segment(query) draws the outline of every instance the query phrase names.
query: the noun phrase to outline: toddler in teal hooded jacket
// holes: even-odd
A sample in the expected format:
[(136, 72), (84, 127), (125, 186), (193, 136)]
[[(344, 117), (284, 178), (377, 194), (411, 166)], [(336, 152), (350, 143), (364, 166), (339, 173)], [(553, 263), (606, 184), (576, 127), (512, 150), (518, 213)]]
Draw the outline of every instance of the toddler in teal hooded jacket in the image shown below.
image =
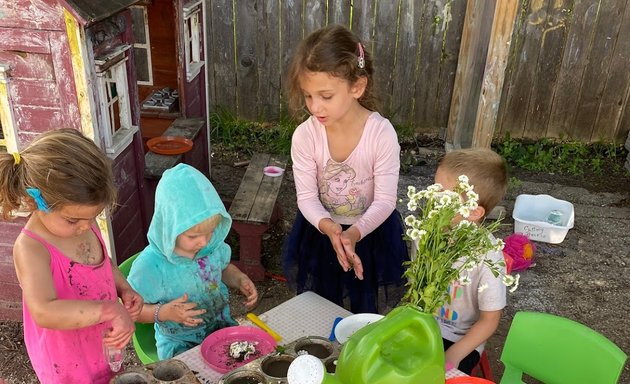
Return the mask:
[(128, 277), (129, 284), (145, 299), (145, 304), (139, 317), (138, 322), (155, 322), (155, 334), (159, 359), (170, 358), (201, 343), (205, 337), (216, 330), (237, 324), (230, 314), (228, 294), (228, 286), (239, 290), (246, 298), (245, 306), (252, 307), (257, 300), (257, 291), (252, 281), (234, 265), (230, 264), (231, 249), (224, 241), (228, 234), (232, 221), (215, 189), (207, 178), (194, 168), (185, 164), (180, 164), (164, 173), (156, 189), (154, 214), (148, 232), (149, 245), (143, 250), (133, 264)]

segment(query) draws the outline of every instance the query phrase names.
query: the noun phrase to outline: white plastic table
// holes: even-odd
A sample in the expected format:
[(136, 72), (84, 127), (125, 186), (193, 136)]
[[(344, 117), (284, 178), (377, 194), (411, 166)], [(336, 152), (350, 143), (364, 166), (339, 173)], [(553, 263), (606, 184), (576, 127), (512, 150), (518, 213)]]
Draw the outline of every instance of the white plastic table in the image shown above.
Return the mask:
[[(346, 317), (353, 314), (349, 311), (312, 292), (305, 292), (275, 307), (260, 315), (258, 317), (282, 337), (279, 344), (284, 345), (306, 336), (314, 336), (329, 337), (334, 320), (338, 317)], [(216, 384), (224, 374), (218, 372), (209, 367), (202, 356), (200, 345), (174, 357), (186, 364), (194, 372), (202, 384)], [(456, 369), (452, 369), (446, 372), (446, 378), (465, 376), (467, 375)], [(254, 325), (246, 320), (241, 325)]]

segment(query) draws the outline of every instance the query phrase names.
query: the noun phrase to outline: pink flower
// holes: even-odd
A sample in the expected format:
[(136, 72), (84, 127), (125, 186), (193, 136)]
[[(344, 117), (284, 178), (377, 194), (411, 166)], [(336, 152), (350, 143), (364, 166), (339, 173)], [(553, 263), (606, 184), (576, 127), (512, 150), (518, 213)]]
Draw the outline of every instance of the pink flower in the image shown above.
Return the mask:
[(526, 269), (531, 266), (534, 260), (534, 256), (536, 249), (535, 245), (532, 243), (526, 235), (519, 233), (515, 233), (503, 239), (505, 244), (503, 252), (506, 257), (506, 266), (510, 267), (511, 263), (511, 270), (506, 271), (510, 274), (512, 270), (517, 271)]

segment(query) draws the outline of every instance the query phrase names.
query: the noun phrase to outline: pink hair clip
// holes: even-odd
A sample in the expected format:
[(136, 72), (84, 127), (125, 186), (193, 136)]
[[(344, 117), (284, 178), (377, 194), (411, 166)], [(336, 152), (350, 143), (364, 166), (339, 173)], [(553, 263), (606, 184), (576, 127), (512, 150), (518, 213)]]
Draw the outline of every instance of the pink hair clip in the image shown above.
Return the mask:
[(358, 62), (358, 66), (360, 69), (364, 69), (365, 67), (365, 57), (363, 47), (361, 43), (359, 41), (358, 45), (359, 53)]

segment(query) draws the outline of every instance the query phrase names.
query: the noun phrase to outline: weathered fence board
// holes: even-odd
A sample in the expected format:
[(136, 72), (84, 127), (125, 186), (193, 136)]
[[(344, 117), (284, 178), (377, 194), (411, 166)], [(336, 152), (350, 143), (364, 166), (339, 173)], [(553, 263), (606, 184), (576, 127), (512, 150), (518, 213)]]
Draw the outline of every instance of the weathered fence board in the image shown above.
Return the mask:
[[(518, 7), (518, 1), (496, 2), (484, 73), (481, 86), (479, 101), (477, 108), (475, 126), (471, 143), (473, 147), (490, 148), (496, 126), (497, 117), (508, 58), (509, 47), (513, 33), (514, 22)], [(447, 144), (449, 139), (447, 136)]]
[(448, 125), (447, 140), (454, 148), (466, 148), (471, 145), (479, 102), (479, 94), (482, 85), (483, 71), (487, 55), (488, 45), (493, 22), (485, 22), (494, 18), (495, 3), (483, 0), (470, 0), (467, 5), (467, 10), (462, 35), (462, 39), (459, 56), (461, 62), (457, 67), (457, 75), (455, 81)]
[[(443, 87), (452, 88), (452, 84), (441, 84), (439, 74), (442, 68), (443, 44), (448, 21), (451, 16), (449, 1), (426, 1), (422, 10), (423, 16), (420, 26), (421, 30), (418, 63), (417, 79), (415, 83), (415, 119), (421, 126), (430, 127), (445, 126), (442, 122), (438, 123), (438, 115), (436, 107), (439, 100), (439, 89)], [(404, 114), (400, 114), (396, 117), (404, 121)], [(455, 72), (455, 66), (452, 71)]]
[[(398, 47), (395, 58), (395, 66), (400, 69), (393, 73), (392, 86), (392, 104), (390, 107), (390, 117), (399, 116), (408, 116), (413, 112), (414, 102), (414, 84), (418, 85), (417, 79), (416, 66), (417, 60), (419, 59), (417, 54), (420, 41), (419, 36), (422, 23), (417, 23), (416, 20), (422, 20), (422, 15), (425, 1), (421, 0), (403, 2), (400, 13), (400, 30), (398, 36)], [(384, 68), (379, 68), (381, 73)]]
[[(588, 141), (593, 135), (593, 129), (602, 95), (608, 74), (609, 67), (612, 57), (614, 45), (620, 26), (623, 13), (619, 11), (624, 8), (627, 0), (601, 0), (599, 12), (591, 46), (591, 59), (587, 64), (583, 79), (576, 117), (571, 135)], [(621, 39), (627, 39), (627, 35)]]
[[(440, 60), (438, 87), (438, 97), (436, 101), (436, 114), (433, 120), (435, 124), (423, 127), (426, 132), (437, 132), (437, 129), (445, 126), (448, 121), (458, 59), (462, 32), (463, 31), (467, 2), (463, 1), (454, 1), (450, 3), (451, 9), (446, 21), (447, 25), (444, 31), (444, 36), (443, 49)], [(412, 121), (418, 121), (417, 114)], [(416, 100), (416, 104), (423, 102), (420, 100)]]
[(256, 39), (256, 45), (258, 49), (255, 58), (258, 72), (259, 86), (256, 92), (259, 111), (259, 115), (255, 118), (261, 119), (267, 116), (277, 116), (281, 102), (281, 92), (282, 76), (280, 62), (281, 49), (280, 30), (280, 26), (277, 22), (277, 17), (279, 10), (278, 2), (272, 1), (262, 1), (262, 5), (258, 4), (258, 12), (259, 18)]
[(608, 76), (591, 138), (591, 141), (603, 138), (615, 138), (620, 142), (624, 142), (626, 135), (618, 129), (623, 107), (627, 102), (630, 89), (630, 5), (626, 4), (621, 26), (617, 35), (612, 37), (614, 48), (613, 56), (608, 72)]
[(540, 53), (539, 49), (543, 30), (546, 23), (539, 21), (547, 15), (540, 0), (531, 4), (530, 9), (521, 9), (521, 13), (518, 17), (520, 22), (516, 27), (519, 32), (517, 38), (512, 40), (516, 47), (516, 53), (512, 58), (512, 64), (514, 68), (508, 81), (508, 99), (502, 104), (505, 108), (504, 119), (500, 123), (504, 130), (516, 138), (524, 135), (532, 83), (531, 82), (535, 75), (536, 64)]
[[(372, 53), (375, 60), (375, 73), (374, 77), (376, 90), (379, 94), (382, 105), (388, 112), (391, 104), (393, 74), (396, 72), (395, 61), (396, 38), (398, 31), (398, 26), (397, 22), (398, 14), (398, 1), (380, 1), (376, 3), (375, 29), (373, 38), (374, 42)], [(378, 56), (373, 53), (378, 51)]]
[(568, 21), (569, 25), (564, 54), (552, 103), (551, 115), (548, 124), (547, 134), (553, 137), (569, 135), (570, 131), (577, 109), (577, 98), (588, 57), (589, 47), (599, 4), (588, 1), (577, 1), (572, 11), (572, 19)]
[(340, 24), (350, 26), (350, 21), (352, 6), (352, 0), (329, 0), (328, 3), (327, 24)]
[[(327, 14), (326, 3), (318, 0), (306, 0), (304, 4), (304, 9), (302, 17), (304, 27), (302, 35), (304, 37), (316, 30), (326, 25)], [(286, 20), (289, 22), (293, 22), (293, 20)]]
[(540, 40), (539, 54), (533, 69), (532, 76), (529, 80), (531, 93), (530, 94), (523, 136), (534, 138), (545, 136), (547, 123), (550, 115), (552, 100), (562, 60), (563, 49), (566, 39), (566, 21), (568, 0), (557, 0), (534, 12), (535, 18), (530, 18), (529, 23), (536, 25), (537, 30), (541, 31)]
[[(236, 102), (236, 90), (237, 86), (236, 79), (235, 56), (232, 0), (212, 0), (212, 6), (208, 12), (211, 16), (212, 32), (212, 38), (210, 43), (213, 47), (212, 52), (213, 53), (211, 67), (214, 72), (209, 76), (213, 78), (214, 84), (214, 88), (215, 100), (211, 100), (212, 104), (223, 107), (233, 112), (238, 115), (238, 106)], [(241, 36), (240, 39), (252, 38), (252, 36)]]
[(280, 53), (282, 56), (280, 60), (282, 66), (281, 70), (281, 74), (285, 74), (295, 49), (303, 37), (303, 33), (302, 18), (303, 14), (302, 1), (296, 0), (281, 1), (280, 19), (281, 33)]
[(262, 47), (258, 46), (256, 39), (246, 38), (248, 36), (255, 37), (257, 34), (258, 13), (256, 8), (263, 5), (256, 1), (238, 1), (236, 4), (236, 13), (240, 16), (235, 20), (236, 38), (236, 61), (237, 75), (236, 79), (237, 111), (238, 115), (251, 120), (258, 118), (258, 112), (259, 100), (257, 100), (257, 90), (259, 87), (259, 80), (256, 62), (256, 58), (261, 55)]
[[(284, 110), (283, 81), (290, 59), (300, 41), (312, 31), (329, 24), (344, 24), (357, 34), (374, 58), (376, 73), (374, 81), (385, 115), (395, 123), (413, 125), (419, 132), (441, 133), (448, 124), (461, 43), (476, 44), (461, 41), (468, 0), (330, 0), (326, 2), (313, 0), (205, 0), (207, 5), (209, 92), (211, 111), (223, 107), (242, 119), (277, 120)], [(525, 137), (535, 139), (543, 137), (565, 137), (587, 141), (624, 139), (630, 129), (630, 113), (627, 106), (630, 92), (630, 38), (630, 0), (520, 0), (506, 67), (494, 136)], [(478, 8), (480, 22), (491, 23), (495, 1), (484, 2)], [(484, 78), (484, 64), (470, 62), (469, 82)], [(474, 125), (474, 117), (459, 113), (457, 118)]]
[(352, 23), (350, 26), (352, 31), (357, 34), (361, 41), (364, 42), (372, 54), (375, 54), (373, 40), (374, 27), (373, 18), (375, 10), (375, 2), (372, 0), (353, 0), (353, 12)]

